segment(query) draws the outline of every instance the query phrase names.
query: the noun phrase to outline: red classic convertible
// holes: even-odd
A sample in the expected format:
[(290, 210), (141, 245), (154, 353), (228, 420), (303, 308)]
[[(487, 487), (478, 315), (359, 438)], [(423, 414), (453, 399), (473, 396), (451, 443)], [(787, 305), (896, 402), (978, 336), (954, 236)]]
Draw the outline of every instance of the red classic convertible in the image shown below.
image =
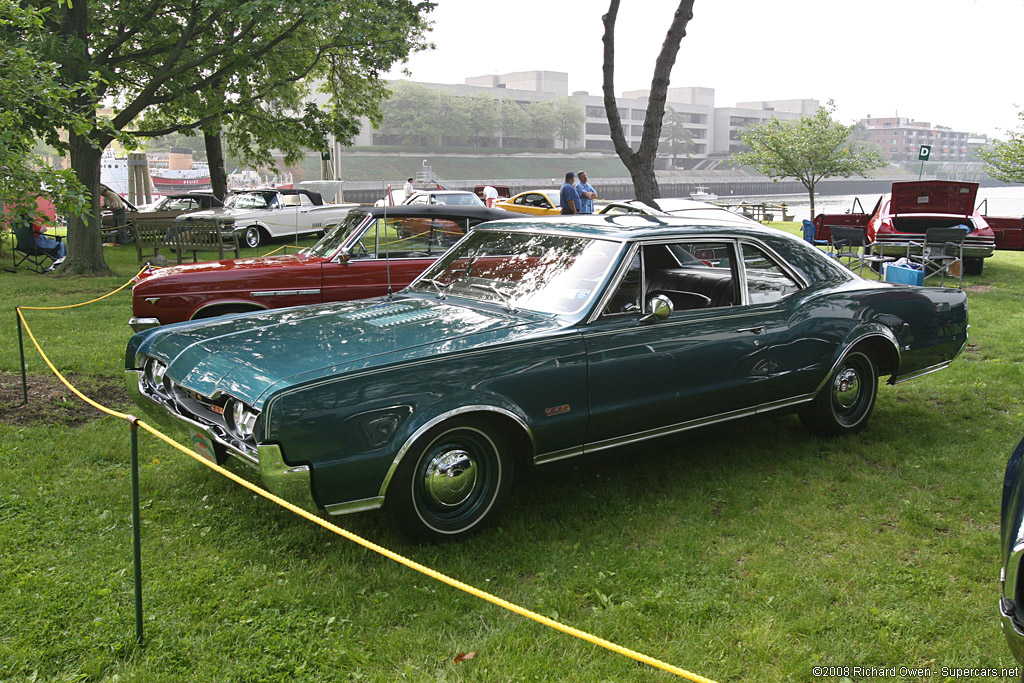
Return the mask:
[(486, 221), (512, 217), (516, 215), (482, 206), (428, 206), (372, 207), (350, 210), (338, 226), (326, 234), (317, 244), (294, 254), (239, 259), (157, 268), (138, 275), (133, 287), (131, 327), (136, 331), (171, 323), (235, 313), (308, 304), (358, 299), (387, 294), (389, 286), (395, 291), (402, 289), (473, 227)]

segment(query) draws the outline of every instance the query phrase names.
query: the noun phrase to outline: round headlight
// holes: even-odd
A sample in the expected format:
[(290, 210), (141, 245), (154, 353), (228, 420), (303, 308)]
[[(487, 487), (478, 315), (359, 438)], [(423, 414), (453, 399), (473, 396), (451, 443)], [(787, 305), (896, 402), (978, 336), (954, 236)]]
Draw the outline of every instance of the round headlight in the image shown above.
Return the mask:
[(232, 400), (230, 407), (230, 421), (232, 429), (239, 438), (248, 439), (253, 435), (256, 413), (242, 402), (237, 400)]

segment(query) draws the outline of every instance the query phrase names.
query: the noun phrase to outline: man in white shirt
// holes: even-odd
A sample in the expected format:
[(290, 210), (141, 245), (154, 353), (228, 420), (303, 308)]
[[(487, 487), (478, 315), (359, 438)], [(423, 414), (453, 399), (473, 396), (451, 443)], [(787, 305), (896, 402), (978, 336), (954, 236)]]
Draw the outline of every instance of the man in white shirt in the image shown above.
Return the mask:
[(497, 190), (492, 186), (488, 185), (483, 188), (483, 194), (486, 207), (493, 207), (494, 202), (498, 199), (498, 194)]

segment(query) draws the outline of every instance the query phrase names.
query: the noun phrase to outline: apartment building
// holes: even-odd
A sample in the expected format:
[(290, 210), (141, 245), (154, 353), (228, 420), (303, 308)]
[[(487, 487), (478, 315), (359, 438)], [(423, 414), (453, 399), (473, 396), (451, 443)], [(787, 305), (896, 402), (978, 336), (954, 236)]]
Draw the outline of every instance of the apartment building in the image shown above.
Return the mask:
[(970, 161), (980, 145), (979, 141), (966, 132), (955, 131), (948, 127), (935, 125), (926, 122), (900, 117), (874, 118), (870, 116), (858, 122), (864, 126), (870, 140), (878, 145), (885, 160), (894, 163), (917, 161), (921, 145), (931, 145), (930, 161)]

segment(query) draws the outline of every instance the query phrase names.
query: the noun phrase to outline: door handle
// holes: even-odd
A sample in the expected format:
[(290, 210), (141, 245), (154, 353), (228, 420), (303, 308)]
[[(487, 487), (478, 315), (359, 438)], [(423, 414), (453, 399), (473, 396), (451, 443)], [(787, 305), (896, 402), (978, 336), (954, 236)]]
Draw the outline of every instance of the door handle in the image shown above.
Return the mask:
[(758, 325), (760, 326), (756, 326), (745, 328), (741, 328), (736, 331), (738, 332), (750, 332), (754, 334), (760, 334), (764, 332), (766, 328), (762, 325)]

